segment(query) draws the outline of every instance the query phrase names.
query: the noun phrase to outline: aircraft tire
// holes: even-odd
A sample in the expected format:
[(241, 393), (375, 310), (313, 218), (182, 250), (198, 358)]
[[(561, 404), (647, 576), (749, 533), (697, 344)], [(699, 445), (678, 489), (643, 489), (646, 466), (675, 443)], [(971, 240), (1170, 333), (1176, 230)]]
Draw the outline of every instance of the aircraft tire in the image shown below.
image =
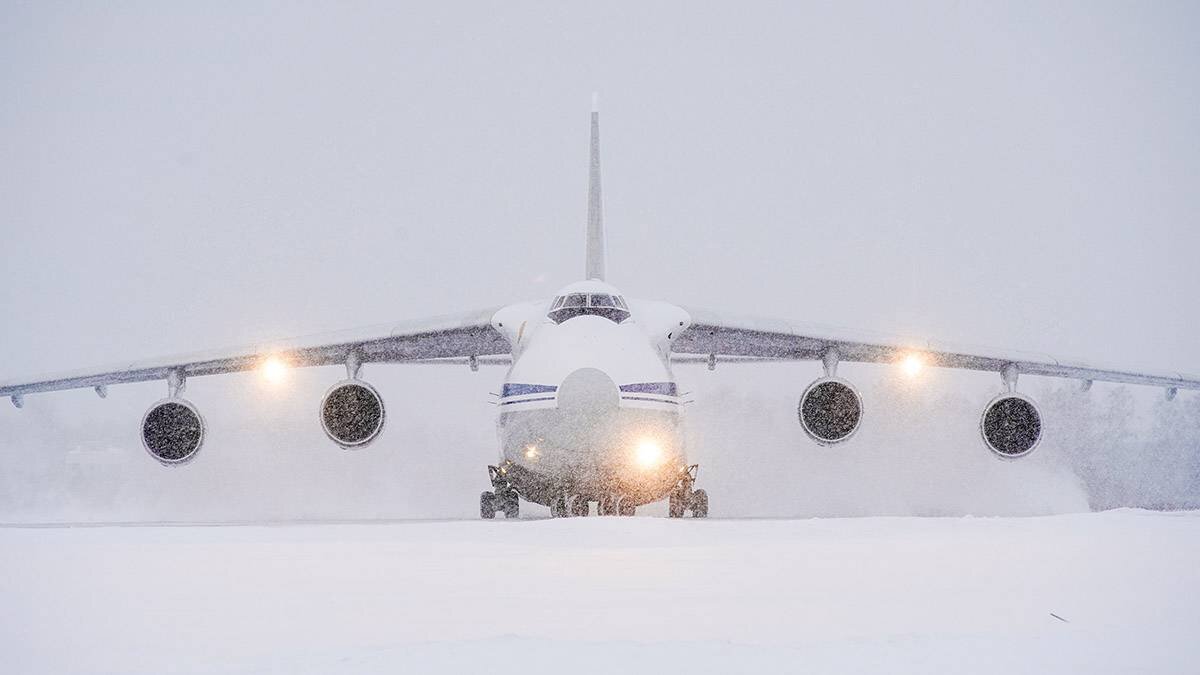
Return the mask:
[(551, 518), (561, 518), (570, 516), (567, 506), (567, 502), (565, 496), (559, 496), (550, 504)]
[(671, 518), (682, 518), (684, 514), (686, 505), (682, 496), (674, 492), (671, 493), (669, 500), (668, 516)]
[(489, 491), (484, 491), (480, 497), (480, 515), (482, 519), (494, 519), (496, 512), (496, 498), (495, 494)]
[(707, 518), (708, 514), (709, 501), (708, 496), (705, 490), (701, 489), (693, 492), (690, 505), (693, 518)]
[(617, 510), (617, 514), (620, 516), (634, 516), (636, 512), (636, 505), (626, 500), (622, 500), (618, 503)]
[(576, 496), (571, 503), (571, 515), (578, 517), (585, 517), (589, 515), (590, 511), (590, 504), (586, 499), (581, 496)]
[(505, 515), (506, 519), (514, 519), (519, 518), (519, 498), (515, 492), (510, 492), (506, 497), (502, 509)]

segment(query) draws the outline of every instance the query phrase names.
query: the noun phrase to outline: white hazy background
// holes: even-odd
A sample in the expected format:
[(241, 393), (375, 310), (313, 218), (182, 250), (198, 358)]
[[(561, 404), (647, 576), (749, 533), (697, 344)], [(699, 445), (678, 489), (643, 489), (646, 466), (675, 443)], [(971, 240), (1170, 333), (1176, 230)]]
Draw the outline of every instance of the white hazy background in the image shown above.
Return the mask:
[[(74, 5), (4, 2), (0, 12), (0, 380), (546, 297), (582, 274), (588, 113), (591, 91), (601, 91), (604, 190), (611, 280), (627, 294), (719, 309), (1029, 350), (1134, 368), (1200, 372), (1200, 189), (1200, 10), (1195, 3), (875, 4), (515, 3), (403, 6), (392, 3), (115, 3)], [(796, 399), (820, 365), (679, 367), (701, 473), (717, 516), (1050, 513), (1120, 505), (1200, 504), (1200, 397), (1188, 391), (1167, 407), (1159, 390), (1098, 385), (1082, 396), (1073, 385), (1026, 377), (1020, 387), (1046, 404), (1047, 437), (1038, 452), (1021, 463), (993, 460), (978, 441), (977, 414), (1000, 386), (995, 374), (931, 372), (911, 383), (886, 366), (842, 365), (867, 398), (864, 429), (844, 447), (820, 448), (805, 439), (795, 418)], [(325, 440), (317, 421), (318, 398), (343, 372), (335, 367), (293, 373), (287, 388), (269, 388), (254, 374), (190, 380), (187, 393), (208, 419), (207, 446), (187, 468), (161, 468), (139, 446), (138, 420), (167, 391), (163, 383), (115, 386), (104, 401), (88, 390), (28, 396), (24, 411), (0, 405), (0, 520), (158, 520), (290, 518), (473, 517), (496, 451), (493, 405), (503, 370), (370, 364), (363, 369), (389, 405), (385, 435), (366, 451), (344, 452)]]

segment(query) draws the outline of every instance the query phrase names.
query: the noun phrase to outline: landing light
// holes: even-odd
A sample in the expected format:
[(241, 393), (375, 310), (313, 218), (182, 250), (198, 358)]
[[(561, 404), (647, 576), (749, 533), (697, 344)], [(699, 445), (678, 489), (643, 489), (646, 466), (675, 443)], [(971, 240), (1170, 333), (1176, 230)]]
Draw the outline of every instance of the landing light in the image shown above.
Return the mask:
[(915, 353), (908, 353), (900, 362), (903, 372), (910, 377), (914, 377), (920, 374), (925, 365), (923, 357), (919, 354)]
[(271, 356), (260, 364), (259, 369), (266, 381), (271, 384), (280, 384), (286, 380), (289, 372), (289, 365), (279, 357)]
[(648, 439), (641, 440), (636, 448), (635, 457), (637, 464), (644, 469), (649, 469), (657, 466), (662, 463), (664, 456), (661, 446), (655, 441)]
[(536, 445), (530, 445), (525, 448), (524, 455), (525, 459), (534, 460), (538, 457), (540, 453)]

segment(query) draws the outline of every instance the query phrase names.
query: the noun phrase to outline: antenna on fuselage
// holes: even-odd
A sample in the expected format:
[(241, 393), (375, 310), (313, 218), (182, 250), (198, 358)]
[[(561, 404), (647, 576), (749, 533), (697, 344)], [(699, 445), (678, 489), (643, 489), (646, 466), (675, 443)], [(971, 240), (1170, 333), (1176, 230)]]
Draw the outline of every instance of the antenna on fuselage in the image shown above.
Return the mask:
[(604, 280), (606, 269), (606, 245), (602, 212), (600, 159), (599, 150), (599, 129), (598, 94), (593, 93), (591, 124), (590, 156), (586, 245), (585, 279)]

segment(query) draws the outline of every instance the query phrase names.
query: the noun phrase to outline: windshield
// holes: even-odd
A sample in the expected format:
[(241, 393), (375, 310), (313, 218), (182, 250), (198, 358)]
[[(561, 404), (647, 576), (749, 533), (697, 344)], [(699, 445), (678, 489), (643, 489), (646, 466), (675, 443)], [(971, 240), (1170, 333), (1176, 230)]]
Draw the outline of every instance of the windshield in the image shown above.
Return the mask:
[(619, 324), (629, 318), (630, 314), (624, 301), (620, 296), (599, 293), (593, 294), (572, 293), (564, 296), (558, 296), (551, 305), (548, 317), (557, 324), (578, 316), (588, 315), (604, 317)]

